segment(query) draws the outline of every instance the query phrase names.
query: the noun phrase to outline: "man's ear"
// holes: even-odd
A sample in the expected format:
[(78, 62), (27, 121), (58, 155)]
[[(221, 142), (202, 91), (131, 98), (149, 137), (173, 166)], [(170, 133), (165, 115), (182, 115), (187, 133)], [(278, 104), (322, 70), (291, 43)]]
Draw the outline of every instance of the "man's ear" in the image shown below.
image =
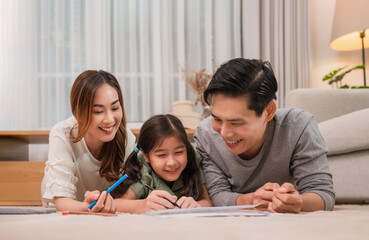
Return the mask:
[(267, 114), (266, 121), (268, 122), (273, 119), (273, 118), (275, 114), (277, 109), (277, 105), (276, 100), (273, 99), (268, 105), (266, 109)]
[(147, 154), (142, 151), (143, 156), (145, 160), (145, 161), (149, 163), (149, 159), (148, 154)]

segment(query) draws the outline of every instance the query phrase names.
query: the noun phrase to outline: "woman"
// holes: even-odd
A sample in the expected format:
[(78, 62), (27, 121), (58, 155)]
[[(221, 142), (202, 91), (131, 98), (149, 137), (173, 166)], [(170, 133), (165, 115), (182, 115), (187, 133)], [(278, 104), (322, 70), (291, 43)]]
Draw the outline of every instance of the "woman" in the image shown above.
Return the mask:
[(45, 204), (54, 203), (57, 210), (82, 211), (89, 211), (88, 207), (94, 200), (98, 200), (96, 204), (90, 211), (97, 212), (116, 212), (115, 202), (110, 194), (106, 195), (106, 189), (121, 176), (127, 154), (134, 149), (135, 138), (131, 131), (126, 128), (126, 121), (122, 93), (117, 79), (109, 72), (88, 70), (79, 75), (72, 86), (70, 99), (73, 116), (55, 125), (50, 131), (49, 146), (49, 154), (41, 189), (43, 202)]

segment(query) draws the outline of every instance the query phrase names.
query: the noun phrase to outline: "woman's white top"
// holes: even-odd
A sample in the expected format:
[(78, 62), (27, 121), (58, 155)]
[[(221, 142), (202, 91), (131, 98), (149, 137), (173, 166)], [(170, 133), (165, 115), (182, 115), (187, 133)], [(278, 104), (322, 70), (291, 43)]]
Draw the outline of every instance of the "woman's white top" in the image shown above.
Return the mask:
[[(41, 187), (42, 200), (44, 205), (54, 204), (54, 197), (65, 197), (75, 199), (79, 201), (83, 201), (85, 192), (96, 190), (103, 191), (110, 187), (113, 183), (108, 181), (99, 175), (100, 162), (91, 154), (83, 137), (77, 144), (70, 141), (70, 131), (76, 123), (75, 117), (71, 117), (57, 124), (51, 129), (49, 137), (49, 150), (48, 159), (46, 163), (45, 172)], [(132, 151), (135, 146), (135, 137), (131, 130), (127, 128), (127, 144), (124, 162)], [(74, 129), (73, 134), (77, 133), (78, 129)]]

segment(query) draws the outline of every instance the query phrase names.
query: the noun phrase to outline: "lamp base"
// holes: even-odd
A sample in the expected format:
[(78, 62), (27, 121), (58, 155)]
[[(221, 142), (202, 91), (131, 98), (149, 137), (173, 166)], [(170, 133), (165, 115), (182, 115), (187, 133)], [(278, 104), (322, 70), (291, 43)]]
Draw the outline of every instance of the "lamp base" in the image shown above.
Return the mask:
[(366, 71), (365, 60), (365, 51), (364, 44), (365, 32), (365, 28), (361, 33), (360, 31), (360, 36), (362, 43), (362, 58), (364, 67), (363, 69), (364, 83), (365, 88), (366, 86), (366, 73), (365, 69)]

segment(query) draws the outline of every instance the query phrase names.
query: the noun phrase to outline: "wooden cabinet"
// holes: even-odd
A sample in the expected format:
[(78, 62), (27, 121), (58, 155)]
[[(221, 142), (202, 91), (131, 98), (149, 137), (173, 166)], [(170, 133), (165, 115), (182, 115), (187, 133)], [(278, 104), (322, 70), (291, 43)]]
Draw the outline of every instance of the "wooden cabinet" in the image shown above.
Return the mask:
[(0, 161), (0, 205), (11, 205), (15, 206), (19, 205), (24, 206), (37, 206), (41, 205), (41, 195), (40, 191), (41, 187), (41, 183), (44, 175), (45, 162), (16, 161)]
[(22, 140), (28, 143), (37, 142), (43, 142), (48, 143), (49, 130), (41, 130), (39, 131), (0, 131), (0, 139), (7, 138), (13, 138), (17, 139)]
[[(32, 150), (32, 146), (35, 147), (40, 144), (47, 145), (49, 141), (49, 130), (42, 130), (40, 131), (0, 131), (0, 161), (28, 161), (32, 160), (36, 161), (40, 161), (40, 159), (32, 159), (35, 152), (39, 151), (38, 148)], [(193, 142), (194, 129), (186, 129), (186, 131), (190, 141)], [(139, 129), (132, 129), (132, 131), (136, 137), (136, 139), (138, 138), (140, 131)], [(47, 149), (41, 149), (43, 158), (47, 157)]]
[[(47, 158), (47, 147), (48, 143), (49, 131), (0, 131), (0, 161), (29, 161), (30, 156), (32, 152), (38, 151), (37, 147), (42, 145), (45, 146), (43, 152), (43, 158)], [(32, 149), (31, 146), (35, 146)], [(40, 161), (38, 158), (36, 161)]]

